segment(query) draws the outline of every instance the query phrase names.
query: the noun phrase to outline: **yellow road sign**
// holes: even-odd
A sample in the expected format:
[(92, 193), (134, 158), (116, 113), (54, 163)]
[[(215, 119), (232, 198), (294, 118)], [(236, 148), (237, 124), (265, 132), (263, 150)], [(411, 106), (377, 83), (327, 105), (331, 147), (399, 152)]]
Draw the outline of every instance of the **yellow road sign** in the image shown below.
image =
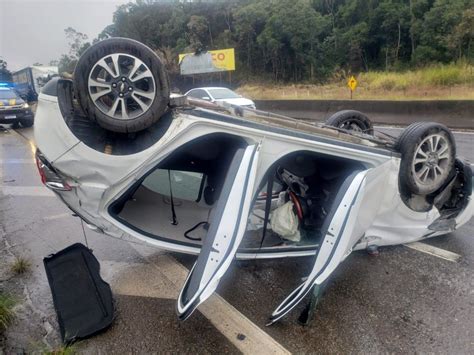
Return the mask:
[(348, 86), (351, 90), (352, 91), (354, 91), (357, 86), (357, 81), (354, 76), (351, 76), (351, 77), (348, 82), (347, 84)]

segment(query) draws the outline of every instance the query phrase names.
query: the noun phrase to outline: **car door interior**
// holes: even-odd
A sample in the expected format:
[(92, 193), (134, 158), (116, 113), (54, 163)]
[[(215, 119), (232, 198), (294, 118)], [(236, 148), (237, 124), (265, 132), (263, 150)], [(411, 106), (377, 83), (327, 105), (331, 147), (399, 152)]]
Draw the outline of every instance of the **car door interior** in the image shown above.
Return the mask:
[(247, 221), (252, 200), (252, 196), (256, 174), (259, 151), (259, 144), (254, 144), (237, 150), (227, 172), (222, 189), (216, 206), (211, 213), (208, 231), (198, 258), (195, 264), (190, 272), (177, 301), (177, 313), (181, 320), (188, 318), (195, 309), (214, 292), (221, 278), (228, 268), (235, 254), (245, 232)]
[(352, 233), (357, 217), (365, 186), (367, 170), (354, 172), (345, 179), (338, 192), (322, 228), (323, 239), (319, 250), (316, 256), (312, 270), (305, 281), (292, 292), (276, 309), (272, 314), (270, 318), (269, 325), (276, 322), (294, 308), (310, 291), (315, 284), (321, 285), (335, 269), (340, 262), (347, 256), (347, 252), (351, 250), (352, 245), (347, 245), (353, 240)]

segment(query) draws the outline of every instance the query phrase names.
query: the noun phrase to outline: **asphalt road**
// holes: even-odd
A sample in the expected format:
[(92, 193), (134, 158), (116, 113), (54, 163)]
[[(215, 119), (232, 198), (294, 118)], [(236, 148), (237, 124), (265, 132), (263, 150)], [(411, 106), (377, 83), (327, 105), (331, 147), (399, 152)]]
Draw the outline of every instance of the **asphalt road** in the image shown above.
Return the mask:
[[(403, 246), (382, 248), (378, 258), (359, 251), (351, 254), (332, 276), (313, 322), (307, 327), (298, 326), (296, 319), (303, 306), (272, 327), (265, 327), (268, 316), (279, 302), (294, 288), (309, 271), (311, 258), (284, 260), (235, 262), (218, 289), (219, 295), (209, 300), (186, 322), (178, 322), (174, 311), (176, 295), (186, 267), (193, 265), (194, 257), (168, 253), (150, 247), (111, 238), (87, 230), (87, 241), (101, 263), (101, 274), (111, 285), (115, 295), (117, 314), (113, 326), (105, 332), (76, 345), (76, 351), (130, 353), (130, 352), (267, 353), (307, 353), (311, 352), (326, 353), (474, 353), (474, 220), (452, 234), (425, 241), (430, 245), (460, 255), (460, 260), (453, 262)], [(80, 223), (59, 200), (41, 185), (33, 160), (34, 144), (32, 129), (0, 131), (0, 289), (14, 293), (20, 303), (16, 308), (17, 318), (0, 343), (0, 352), (28, 352), (56, 349), (60, 346), (58, 327), (42, 262), (42, 258), (75, 242), (85, 242)], [(474, 134), (457, 132), (458, 153), (474, 162)], [(31, 271), (23, 276), (13, 276), (9, 266), (17, 256), (25, 256), (32, 264)], [(395, 129), (388, 132), (396, 134), (400, 131)]]

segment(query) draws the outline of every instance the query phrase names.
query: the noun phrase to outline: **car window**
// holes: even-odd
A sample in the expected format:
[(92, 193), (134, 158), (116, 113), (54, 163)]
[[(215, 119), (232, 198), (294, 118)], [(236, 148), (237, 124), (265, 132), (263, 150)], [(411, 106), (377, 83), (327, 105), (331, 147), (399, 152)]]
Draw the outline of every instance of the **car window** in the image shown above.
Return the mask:
[(198, 89), (190, 91), (187, 95), (188, 96), (200, 99), (204, 99), (205, 97), (209, 98), (209, 94), (204, 90), (200, 89)]
[[(198, 201), (203, 174), (199, 173), (183, 171), (170, 170), (172, 192), (174, 198), (190, 201)], [(144, 186), (150, 190), (165, 196), (170, 196), (170, 187), (168, 171), (167, 169), (157, 169), (145, 178), (142, 184)]]
[(0, 92), (0, 99), (17, 99), (18, 97), (16, 93), (12, 90), (8, 89), (1, 89)]
[(208, 89), (213, 98), (217, 100), (220, 99), (240, 98), (240, 96), (236, 93), (228, 89), (224, 88), (220, 88), (216, 89)]

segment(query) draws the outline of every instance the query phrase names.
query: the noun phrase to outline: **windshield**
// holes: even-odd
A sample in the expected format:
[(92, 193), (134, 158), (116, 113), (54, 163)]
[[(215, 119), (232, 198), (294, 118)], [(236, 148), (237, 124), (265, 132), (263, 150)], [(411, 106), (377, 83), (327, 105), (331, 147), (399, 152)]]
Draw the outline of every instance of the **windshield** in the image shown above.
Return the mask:
[(3, 89), (1, 90), (0, 91), (0, 99), (17, 99), (18, 97), (14, 91), (7, 89)]
[(228, 89), (224, 88), (220, 88), (218, 89), (208, 89), (208, 90), (211, 95), (215, 100), (222, 99), (240, 98), (240, 96), (236, 93)]

